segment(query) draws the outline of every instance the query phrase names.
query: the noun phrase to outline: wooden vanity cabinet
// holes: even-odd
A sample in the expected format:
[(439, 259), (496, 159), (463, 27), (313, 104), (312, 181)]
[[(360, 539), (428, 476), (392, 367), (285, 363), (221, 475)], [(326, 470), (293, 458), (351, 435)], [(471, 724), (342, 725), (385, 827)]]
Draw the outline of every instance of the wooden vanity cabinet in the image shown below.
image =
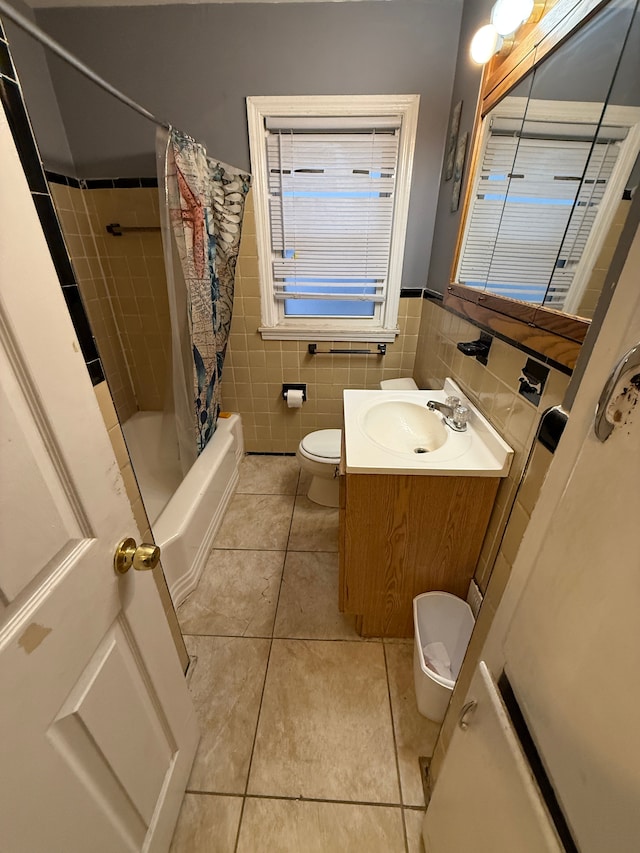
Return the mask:
[(500, 481), (498, 477), (470, 477), (342, 473), (340, 482), (339, 577), (339, 610), (357, 615), (357, 629), (362, 636), (413, 637), (412, 600), (418, 593), (443, 589), (465, 599), (474, 572)]

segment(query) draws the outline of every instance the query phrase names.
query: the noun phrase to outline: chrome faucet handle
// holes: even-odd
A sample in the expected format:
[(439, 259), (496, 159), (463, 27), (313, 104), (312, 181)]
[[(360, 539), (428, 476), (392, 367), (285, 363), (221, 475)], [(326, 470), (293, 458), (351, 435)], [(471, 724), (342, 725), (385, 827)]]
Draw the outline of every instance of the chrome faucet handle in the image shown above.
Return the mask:
[(470, 415), (470, 411), (468, 407), (464, 405), (459, 404), (454, 407), (453, 412), (452, 420), (456, 428), (462, 430), (466, 429), (466, 426)]

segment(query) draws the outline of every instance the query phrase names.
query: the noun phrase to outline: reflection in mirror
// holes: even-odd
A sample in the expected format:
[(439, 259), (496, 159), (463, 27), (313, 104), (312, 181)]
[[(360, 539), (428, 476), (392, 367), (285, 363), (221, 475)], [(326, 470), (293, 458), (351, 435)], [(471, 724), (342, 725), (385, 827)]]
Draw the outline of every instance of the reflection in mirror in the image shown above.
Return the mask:
[[(592, 278), (591, 272), (601, 262), (602, 249), (621, 231), (619, 205), (637, 155), (639, 111), (632, 101), (637, 98), (639, 39), (629, 28), (635, 4), (628, 0), (615, 0), (522, 81), (484, 118), (478, 170), (473, 184), (455, 281), (498, 295), (589, 317), (595, 304), (595, 286), (604, 276)], [(629, 38), (617, 75), (616, 71), (627, 34)]]
[[(561, 305), (563, 311), (590, 319), (596, 307), (612, 257), (623, 229), (640, 176), (640, 16), (635, 14), (610, 93), (580, 194), (584, 204), (575, 207), (560, 250), (556, 273), (565, 271), (570, 281)], [(552, 289), (556, 284), (554, 275), (545, 302), (556, 308)]]

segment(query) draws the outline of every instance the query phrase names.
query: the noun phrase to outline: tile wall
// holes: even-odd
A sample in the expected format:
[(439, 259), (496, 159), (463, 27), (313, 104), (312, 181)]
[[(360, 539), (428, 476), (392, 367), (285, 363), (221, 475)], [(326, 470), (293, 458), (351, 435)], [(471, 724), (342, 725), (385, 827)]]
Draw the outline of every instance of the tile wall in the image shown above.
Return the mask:
[(137, 410), (162, 410), (169, 371), (171, 336), (162, 244), (160, 231), (145, 233), (126, 233), (118, 238), (107, 233), (106, 225), (112, 223), (128, 226), (159, 227), (158, 192), (156, 187), (79, 188), (51, 182), (51, 191), (81, 292), (104, 365), (120, 421), (124, 422)]
[[(424, 300), (414, 375), (419, 387), (441, 387), (444, 378), (452, 376), (497, 429), (515, 452), (509, 476), (501, 483), (477, 567), (475, 578), (482, 592), (486, 591), (510, 514), (514, 525), (518, 519), (525, 524), (520, 509), (512, 507), (533, 442), (541, 414), (550, 407), (561, 403), (570, 378), (552, 367), (540, 402), (537, 407), (519, 394), (518, 377), (528, 358), (527, 354), (494, 337), (486, 368), (474, 358), (465, 356), (456, 349), (456, 342), (476, 340), (480, 334), (478, 328), (445, 310), (436, 301)], [(507, 543), (516, 546), (518, 539), (514, 528)]]
[[(256, 234), (252, 198), (248, 196), (237, 270), (235, 303), (229, 345), (222, 384), (223, 404), (226, 409), (241, 412), (246, 450), (257, 452), (294, 452), (303, 436), (312, 430), (342, 427), (342, 391), (346, 388), (376, 388), (382, 379), (412, 376), (423, 300), (419, 298), (401, 298), (398, 322), (401, 332), (395, 343), (387, 344), (387, 356), (309, 355), (305, 341), (264, 341), (257, 330), (261, 323)], [(288, 409), (281, 395), (283, 382), (307, 383), (308, 401), (299, 409)], [(355, 347), (375, 349), (375, 343), (319, 342), (319, 349)]]
[(619, 243), (623, 228), (632, 203), (630, 199), (622, 199), (616, 212), (599, 254), (595, 262), (590, 279), (577, 312), (578, 316), (592, 319), (597, 304), (603, 288), (605, 279), (615, 251)]

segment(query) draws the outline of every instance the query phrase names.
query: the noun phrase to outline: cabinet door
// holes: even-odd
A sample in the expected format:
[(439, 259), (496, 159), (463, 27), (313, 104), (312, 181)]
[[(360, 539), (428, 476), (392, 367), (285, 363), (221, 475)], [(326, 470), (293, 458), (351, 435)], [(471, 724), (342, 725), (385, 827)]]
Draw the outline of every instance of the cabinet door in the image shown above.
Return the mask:
[(347, 601), (346, 582), (346, 554), (345, 547), (346, 525), (346, 497), (347, 479), (345, 474), (341, 473), (339, 479), (339, 529), (338, 542), (339, 564), (339, 608), (340, 612), (345, 612)]
[(477, 668), (467, 696), (467, 702), (476, 701), (475, 708), (468, 711), (462, 723), (467, 728), (456, 728), (424, 820), (423, 839), (426, 853), (461, 853), (466, 850), (478, 853), (560, 853), (563, 849), (531, 771), (514, 732), (502, 701), (486, 665), (481, 661)]

